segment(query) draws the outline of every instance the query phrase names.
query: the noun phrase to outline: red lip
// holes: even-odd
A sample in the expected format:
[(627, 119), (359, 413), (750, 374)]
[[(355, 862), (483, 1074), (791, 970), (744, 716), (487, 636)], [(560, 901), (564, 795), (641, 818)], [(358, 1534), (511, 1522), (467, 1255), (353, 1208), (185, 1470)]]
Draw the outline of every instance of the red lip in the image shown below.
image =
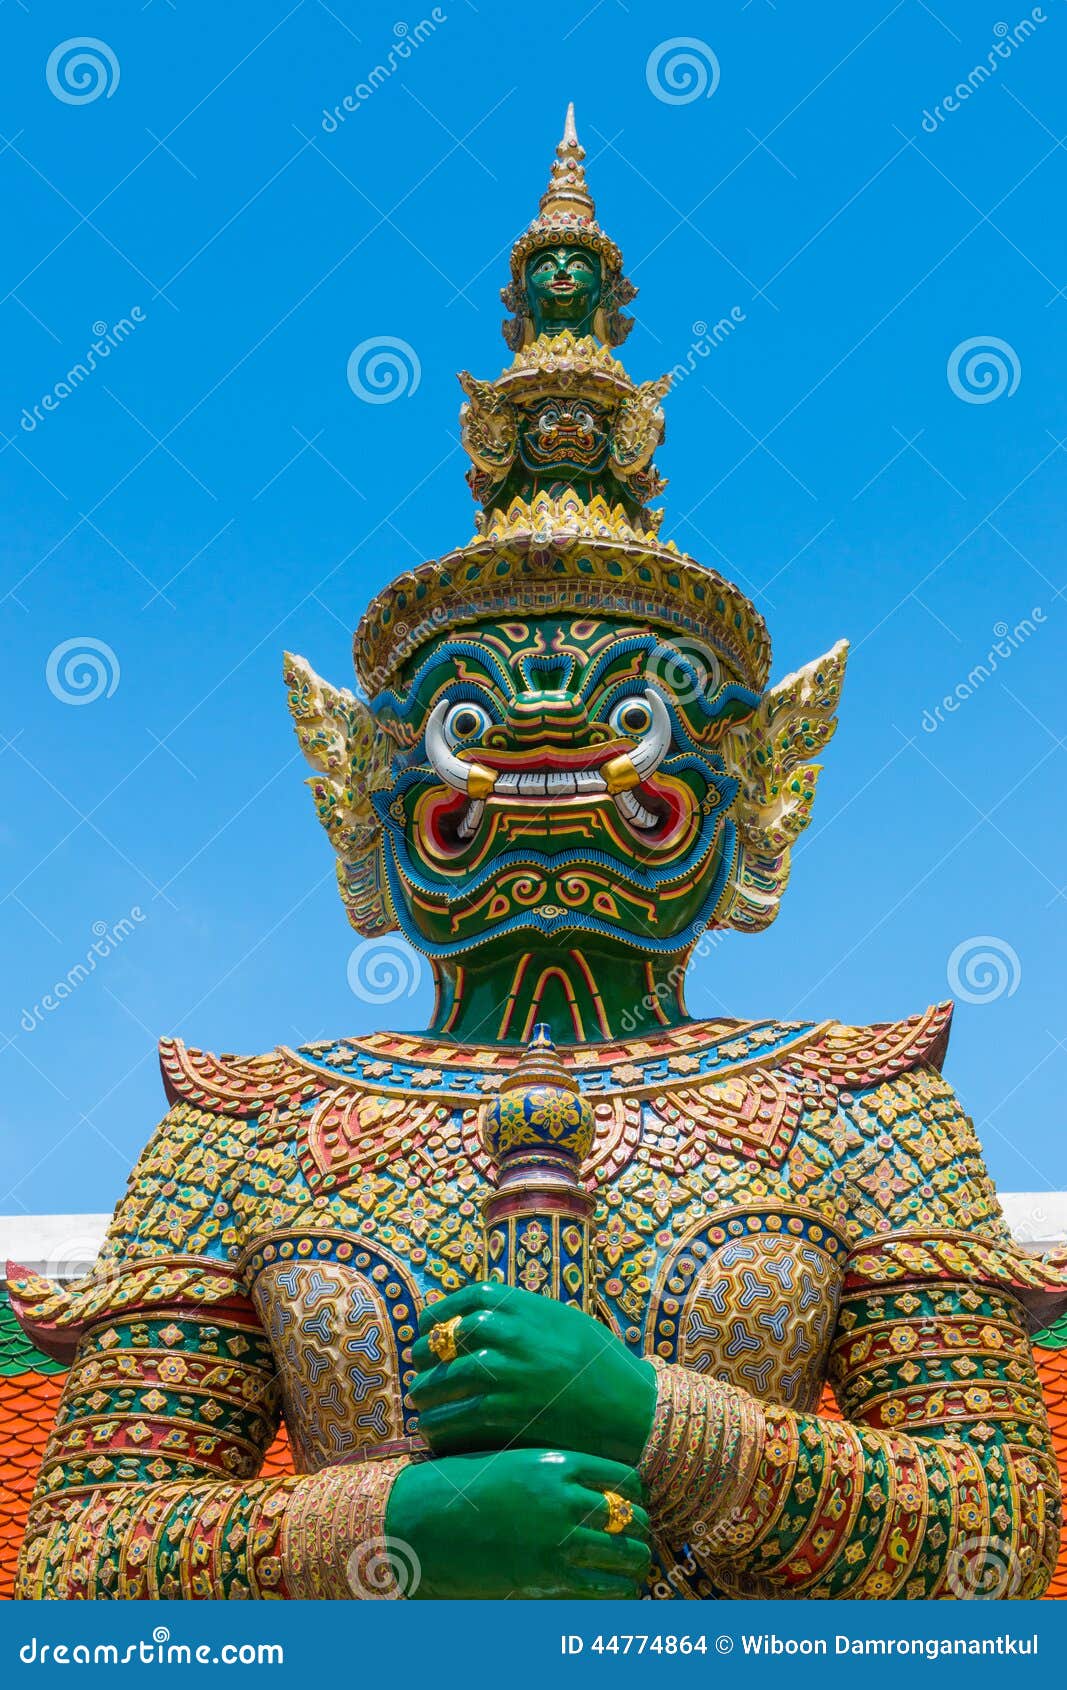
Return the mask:
[(647, 806), (651, 798), (661, 819), (657, 828), (646, 835), (634, 835), (638, 838), (646, 839), (648, 844), (659, 848), (669, 839), (676, 829), (685, 819), (685, 807), (676, 791), (658, 781), (653, 773), (635, 789)]
[[(420, 808), (420, 824), (426, 831), (435, 854), (442, 859), (455, 858), (467, 849), (470, 842), (458, 838), (457, 827), (471, 801), (466, 795), (444, 788), (427, 796)], [(674, 790), (660, 783), (652, 775), (632, 790), (642, 803), (660, 817), (659, 826), (645, 833), (632, 826), (620, 815), (617, 823), (630, 831), (635, 846), (661, 850), (686, 821), (685, 807)], [(511, 793), (490, 796), (486, 803), (520, 812), (524, 809), (556, 810), (587, 807), (593, 804), (612, 804), (607, 792), (552, 797)], [(535, 772), (527, 762), (525, 772)]]

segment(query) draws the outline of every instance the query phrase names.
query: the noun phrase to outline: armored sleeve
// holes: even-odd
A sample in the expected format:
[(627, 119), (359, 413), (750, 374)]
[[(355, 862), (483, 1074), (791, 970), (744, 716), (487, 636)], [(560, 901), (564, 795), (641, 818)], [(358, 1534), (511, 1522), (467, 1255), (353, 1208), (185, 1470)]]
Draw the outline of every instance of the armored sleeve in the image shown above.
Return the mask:
[(330, 1467), (312, 1475), (258, 1478), (279, 1421), (277, 1371), (271, 1346), (229, 1255), (235, 1245), (234, 1196), (248, 1150), (244, 1124), (182, 1102), (170, 1111), (135, 1170), (92, 1275), (68, 1288), (9, 1269), (13, 1307), (37, 1345), (72, 1362), (32, 1503), (20, 1561), (18, 1593), (22, 1598), (338, 1598), (399, 1595), (402, 1589), (382, 1544), (388, 1495), (405, 1456)]
[(667, 1545), (683, 1545), (699, 1567), (701, 1593), (858, 1598), (1037, 1597), (1044, 1591), (1056, 1562), (1060, 1513), (1059, 1477), (1029, 1339), (1030, 1317), (1043, 1322), (1064, 1294), (1063, 1264), (1026, 1257), (1014, 1246), (1003, 1222), (970, 1124), (939, 1073), (923, 1070), (891, 1079), (850, 1103), (839, 1168), (857, 1220), (828, 1367), (843, 1419), (781, 1409), (730, 1384), (673, 1364), (657, 1363), (659, 1390), (655, 1425), (642, 1461), (657, 1533)]

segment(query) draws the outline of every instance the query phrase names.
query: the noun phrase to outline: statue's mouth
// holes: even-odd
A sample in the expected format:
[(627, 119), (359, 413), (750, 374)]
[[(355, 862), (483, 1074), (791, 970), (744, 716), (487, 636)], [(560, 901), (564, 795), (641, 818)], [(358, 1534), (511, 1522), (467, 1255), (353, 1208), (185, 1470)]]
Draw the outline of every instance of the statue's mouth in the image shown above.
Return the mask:
[(597, 812), (609, 805), (622, 824), (625, 836), (644, 848), (661, 847), (669, 841), (684, 818), (684, 808), (677, 795), (652, 778), (627, 789), (612, 793), (597, 770), (579, 769), (569, 771), (524, 761), (522, 771), (501, 771), (492, 792), (484, 800), (444, 790), (424, 811), (420, 819), (431, 835), (435, 854), (446, 857), (460, 854), (473, 844), (480, 832), (495, 822), (528, 838), (533, 832), (559, 836), (561, 842), (581, 828), (583, 812), (597, 822)]
[(551, 812), (612, 803), (628, 836), (644, 844), (663, 844), (680, 822), (682, 807), (669, 788), (654, 777), (671, 746), (670, 715), (657, 693), (645, 693), (650, 729), (637, 741), (619, 736), (598, 745), (541, 745), (519, 748), (478, 747), (462, 754), (450, 746), (443, 729), (449, 706), (446, 700), (437, 706), (426, 723), (425, 746), (428, 761), (447, 791), (429, 810), (427, 821), (435, 835), (433, 843), (448, 852), (466, 849), (495, 810), (538, 810), (546, 815), (546, 831), (551, 831)]
[(445, 789), (422, 818), (433, 834), (433, 844), (442, 855), (455, 855), (470, 847), (481, 830), (495, 820), (509, 827), (512, 816), (517, 827), (528, 834), (542, 821), (545, 833), (567, 835), (580, 825), (580, 814), (611, 806), (621, 822), (626, 837), (645, 847), (663, 847), (674, 835), (684, 816), (684, 806), (675, 790), (658, 781), (654, 774), (632, 781), (626, 741), (618, 741), (590, 752), (543, 751), (533, 758), (529, 754), (485, 753), (479, 764), (492, 779), (492, 788), (480, 797)]

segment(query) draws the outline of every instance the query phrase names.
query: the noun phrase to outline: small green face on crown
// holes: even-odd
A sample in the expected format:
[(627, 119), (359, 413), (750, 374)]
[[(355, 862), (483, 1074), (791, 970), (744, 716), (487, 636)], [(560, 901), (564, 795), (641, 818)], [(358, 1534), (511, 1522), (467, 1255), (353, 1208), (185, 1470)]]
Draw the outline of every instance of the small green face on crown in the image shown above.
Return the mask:
[(596, 253), (581, 245), (562, 245), (536, 251), (526, 263), (524, 283), (535, 335), (554, 334), (567, 327), (578, 336), (592, 334), (594, 316), (602, 297), (602, 269), (600, 260)]

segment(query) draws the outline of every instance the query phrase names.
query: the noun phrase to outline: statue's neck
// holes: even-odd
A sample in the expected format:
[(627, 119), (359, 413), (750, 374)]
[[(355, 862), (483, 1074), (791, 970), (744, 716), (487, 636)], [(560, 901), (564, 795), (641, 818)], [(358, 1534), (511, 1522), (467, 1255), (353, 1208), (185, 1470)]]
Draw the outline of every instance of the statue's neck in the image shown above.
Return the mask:
[(549, 946), (530, 945), (527, 935), (516, 934), (506, 946), (488, 946), (464, 960), (433, 964), (437, 996), (431, 1031), (466, 1044), (525, 1043), (535, 1023), (548, 1022), (557, 1043), (593, 1043), (644, 1036), (688, 1021), (683, 992), (685, 953), (651, 959), (628, 947), (580, 945), (577, 933), (573, 945), (563, 937)]

